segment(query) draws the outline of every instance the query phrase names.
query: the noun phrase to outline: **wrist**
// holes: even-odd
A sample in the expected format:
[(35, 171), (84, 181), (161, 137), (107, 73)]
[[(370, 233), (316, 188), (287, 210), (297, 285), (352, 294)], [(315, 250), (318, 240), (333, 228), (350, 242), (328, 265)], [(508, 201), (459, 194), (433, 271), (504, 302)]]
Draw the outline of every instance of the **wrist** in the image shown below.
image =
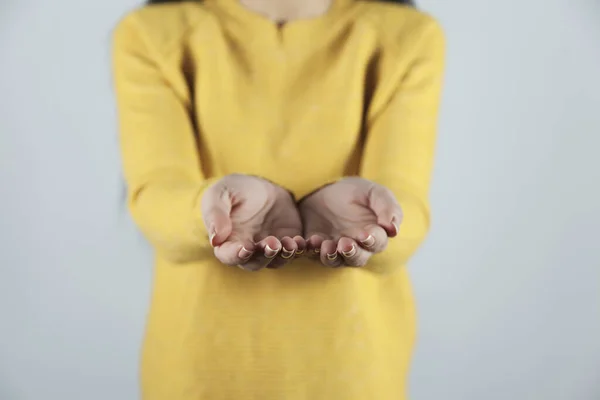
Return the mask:
[(235, 175), (248, 177), (259, 180), (265, 183), (268, 190), (272, 190), (276, 198), (285, 199), (289, 198), (294, 204), (296, 201), (295, 197), (292, 191), (277, 183), (269, 179), (262, 176), (250, 174), (233, 174)]

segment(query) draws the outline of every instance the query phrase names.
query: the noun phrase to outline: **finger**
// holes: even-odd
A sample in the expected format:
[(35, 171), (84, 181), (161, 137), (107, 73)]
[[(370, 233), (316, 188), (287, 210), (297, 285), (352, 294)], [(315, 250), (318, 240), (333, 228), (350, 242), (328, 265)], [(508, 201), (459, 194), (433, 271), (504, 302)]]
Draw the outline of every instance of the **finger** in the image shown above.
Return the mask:
[(388, 239), (388, 235), (386, 231), (380, 226), (376, 224), (372, 224), (365, 227), (365, 229), (361, 231), (357, 234), (351, 237), (364, 249), (372, 253), (378, 253), (382, 251), (387, 247)]
[(322, 263), (326, 266), (333, 267), (337, 267), (342, 266), (343, 261), (342, 257), (338, 254), (337, 249), (337, 242), (332, 240), (323, 240), (320, 251), (320, 259)]
[(233, 266), (245, 264), (250, 260), (255, 253), (256, 247), (250, 240), (237, 240), (233, 241), (227, 241), (221, 245), (214, 248), (214, 253), (217, 259), (223, 263), (223, 264)]
[(201, 210), (205, 226), (208, 232), (210, 242), (213, 247), (222, 245), (228, 238), (231, 234), (232, 230), (232, 222), (230, 216), (232, 205), (231, 199), (229, 193), (225, 187), (217, 185), (208, 189), (202, 199), (202, 203)]
[(314, 235), (309, 235), (306, 241), (307, 255), (313, 259), (320, 260), (321, 245), (325, 239), (325, 235), (316, 234), (312, 234)]
[(377, 217), (378, 224), (384, 229), (389, 237), (395, 237), (399, 232), (399, 228), (403, 218), (402, 210), (394, 194), (388, 189), (382, 186), (372, 190), (369, 196), (369, 206)]
[(296, 252), (298, 248), (297, 244), (295, 240), (289, 237), (283, 237), (281, 241), (282, 248), (278, 255), (270, 262), (267, 268), (274, 269), (282, 267), (293, 259)]
[(256, 247), (255, 255), (246, 263), (242, 266), (244, 270), (253, 271), (257, 271), (268, 266), (278, 255), (282, 248), (281, 242), (275, 236), (269, 236), (256, 244), (255, 249)]
[(337, 251), (343, 259), (345, 265), (352, 267), (362, 267), (366, 265), (368, 261), (372, 254), (368, 251), (359, 246), (353, 239), (347, 237), (343, 237), (338, 241)]
[(303, 256), (305, 254), (307, 247), (307, 243), (305, 239), (300, 236), (296, 236), (292, 239), (295, 241), (297, 248), (295, 255), (296, 258)]

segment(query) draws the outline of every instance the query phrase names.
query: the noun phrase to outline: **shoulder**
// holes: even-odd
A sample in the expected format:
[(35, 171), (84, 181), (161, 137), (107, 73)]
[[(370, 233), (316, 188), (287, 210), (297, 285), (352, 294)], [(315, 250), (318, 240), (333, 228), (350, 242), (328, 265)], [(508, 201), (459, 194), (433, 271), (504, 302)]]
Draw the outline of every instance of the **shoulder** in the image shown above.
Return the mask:
[(362, 10), (360, 22), (365, 28), (374, 32), (384, 50), (394, 53), (409, 54), (413, 53), (443, 51), (445, 44), (445, 35), (443, 27), (437, 19), (425, 12), (410, 6), (389, 2), (365, 0), (361, 2)]
[(192, 30), (200, 24), (209, 23), (214, 19), (201, 3), (195, 2), (183, 2), (179, 3), (169, 3), (145, 6), (130, 11), (120, 19), (113, 31), (113, 46), (120, 47), (130, 45), (135, 41), (139, 45), (150, 46), (159, 53), (166, 54), (182, 45), (186, 40)]
[[(371, 103), (371, 116), (376, 114), (386, 106), (402, 84), (404, 89), (410, 90), (441, 87), (441, 78), (443, 74), (445, 62), (445, 42), (444, 33), (440, 23), (430, 15), (415, 8), (390, 2), (365, 0), (361, 2), (362, 11), (356, 22), (362, 31), (363, 36), (371, 37), (376, 44), (377, 56), (375, 66), (375, 72), (377, 77), (375, 90)], [(411, 84), (413, 89), (407, 89)]]

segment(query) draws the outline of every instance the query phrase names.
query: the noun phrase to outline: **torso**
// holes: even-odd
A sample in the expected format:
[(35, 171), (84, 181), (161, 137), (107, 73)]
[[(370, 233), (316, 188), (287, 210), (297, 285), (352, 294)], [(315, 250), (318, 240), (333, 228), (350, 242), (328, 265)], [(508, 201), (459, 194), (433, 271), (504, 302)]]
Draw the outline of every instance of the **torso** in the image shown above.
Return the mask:
[[(164, 58), (166, 76), (183, 98), (189, 99), (198, 128), (199, 146), (205, 176), (220, 175), (238, 172), (260, 175), (289, 188), (299, 195), (324, 182), (355, 172), (358, 165), (363, 130), (370, 114), (376, 114), (392, 94), (389, 89), (406, 71), (408, 58), (401, 55), (412, 52), (421, 27), (430, 18), (410, 8), (372, 2), (339, 2), (338, 7), (319, 18), (289, 22), (281, 29), (275, 23), (242, 8), (222, 8), (221, 3), (229, 4), (237, 0), (212, 0), (203, 5), (193, 3), (142, 10), (148, 21), (155, 17), (164, 29), (179, 27), (178, 31), (150, 32)], [(308, 156), (312, 168), (304, 167)]]
[[(405, 7), (369, 2), (340, 1), (341, 6), (319, 18), (290, 22), (282, 28), (267, 19), (224, 5), (237, 0), (215, 0), (200, 4), (188, 3), (151, 7), (138, 11), (139, 22), (147, 26), (148, 42), (154, 44), (164, 76), (187, 105), (197, 127), (199, 151), (205, 176), (241, 173), (261, 175), (294, 191), (299, 197), (323, 183), (356, 172), (365, 128), (392, 95), (392, 89), (408, 70), (408, 60), (429, 17)], [(357, 269), (331, 270), (302, 260), (280, 270), (252, 274), (208, 260), (190, 265), (172, 265), (159, 258), (144, 349), (142, 376), (144, 400), (282, 400), (366, 400), (404, 400), (405, 381), (414, 339), (413, 300), (405, 268), (398, 268), (389, 273)]]

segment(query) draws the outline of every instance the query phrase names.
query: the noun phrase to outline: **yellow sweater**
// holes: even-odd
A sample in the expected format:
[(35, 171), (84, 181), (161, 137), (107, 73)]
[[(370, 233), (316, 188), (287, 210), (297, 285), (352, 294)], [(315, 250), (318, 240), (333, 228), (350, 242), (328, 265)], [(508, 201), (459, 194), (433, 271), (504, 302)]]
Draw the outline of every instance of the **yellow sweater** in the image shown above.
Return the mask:
[[(125, 177), (129, 188), (129, 206), (134, 219), (156, 250), (155, 279), (142, 359), (142, 391), (144, 400), (405, 400), (407, 372), (415, 334), (413, 301), (405, 264), (427, 234), (429, 217), (428, 195), (444, 59), (444, 42), (441, 28), (432, 18), (412, 8), (373, 1), (336, 0), (330, 10), (321, 17), (291, 22), (281, 27), (244, 8), (237, 0), (211, 0), (144, 7), (129, 14), (120, 22), (114, 33), (114, 72)], [(218, 264), (213, 255), (201, 219), (199, 202), (204, 188), (222, 176), (233, 173), (260, 175), (293, 191), (298, 198), (326, 183), (348, 175), (359, 175), (389, 187), (397, 196), (405, 214), (399, 236), (364, 269), (329, 269), (302, 258), (285, 268), (251, 273)]]

